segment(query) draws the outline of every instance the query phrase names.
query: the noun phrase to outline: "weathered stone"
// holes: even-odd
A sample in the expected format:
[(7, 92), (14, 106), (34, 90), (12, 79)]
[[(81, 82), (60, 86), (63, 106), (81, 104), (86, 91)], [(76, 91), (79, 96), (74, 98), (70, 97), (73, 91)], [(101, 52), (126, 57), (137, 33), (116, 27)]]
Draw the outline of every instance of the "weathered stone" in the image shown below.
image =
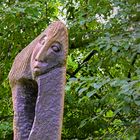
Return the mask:
[(66, 60), (68, 48), (68, 37), (67, 30), (64, 24), (59, 21), (53, 23), (33, 41), (17, 55), (14, 61), (13, 65), (9, 74), (9, 78), (10, 84), (12, 91), (13, 104), (14, 112), (14, 140), (61, 140), (61, 131), (63, 115), (64, 93), (65, 82), (66, 72)]

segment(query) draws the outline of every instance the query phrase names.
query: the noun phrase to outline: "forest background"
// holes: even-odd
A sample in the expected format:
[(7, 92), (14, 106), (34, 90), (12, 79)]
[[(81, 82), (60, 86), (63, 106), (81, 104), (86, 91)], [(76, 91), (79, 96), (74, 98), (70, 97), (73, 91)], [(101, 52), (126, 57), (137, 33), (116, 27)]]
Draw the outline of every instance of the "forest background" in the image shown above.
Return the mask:
[(52, 21), (60, 19), (67, 25), (69, 32), (69, 52), (67, 66), (67, 80), (65, 100), (64, 119), (63, 123), (62, 140), (78, 140), (82, 139), (89, 140), (117, 140), (140, 140), (140, 1), (138, 0), (58, 0), (0, 0), (0, 140), (12, 140), (13, 131), (12, 128), (12, 122), (13, 116), (11, 95), (12, 96), (7, 77), (15, 56), (49, 25)]

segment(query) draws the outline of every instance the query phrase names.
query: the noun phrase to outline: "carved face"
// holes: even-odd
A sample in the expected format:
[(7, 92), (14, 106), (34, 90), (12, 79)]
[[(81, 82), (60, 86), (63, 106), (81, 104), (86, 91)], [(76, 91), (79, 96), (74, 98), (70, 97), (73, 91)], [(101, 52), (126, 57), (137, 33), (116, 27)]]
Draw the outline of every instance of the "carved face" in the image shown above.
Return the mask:
[(62, 22), (58, 21), (50, 25), (41, 35), (41, 36), (38, 41), (32, 54), (31, 61), (31, 69), (33, 78), (35, 78), (35, 77), (46, 73), (50, 71), (55, 68), (64, 66), (66, 62), (67, 49), (65, 48), (68, 48), (68, 40), (67, 31), (64, 24)]

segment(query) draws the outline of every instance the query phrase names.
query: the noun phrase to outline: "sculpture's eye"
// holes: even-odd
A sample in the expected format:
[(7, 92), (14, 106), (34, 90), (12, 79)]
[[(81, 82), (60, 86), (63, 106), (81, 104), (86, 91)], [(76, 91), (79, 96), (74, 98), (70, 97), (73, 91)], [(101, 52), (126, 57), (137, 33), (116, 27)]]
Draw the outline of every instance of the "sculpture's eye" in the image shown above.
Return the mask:
[(60, 44), (53, 44), (51, 47), (54, 52), (58, 52), (62, 49), (61, 48)]

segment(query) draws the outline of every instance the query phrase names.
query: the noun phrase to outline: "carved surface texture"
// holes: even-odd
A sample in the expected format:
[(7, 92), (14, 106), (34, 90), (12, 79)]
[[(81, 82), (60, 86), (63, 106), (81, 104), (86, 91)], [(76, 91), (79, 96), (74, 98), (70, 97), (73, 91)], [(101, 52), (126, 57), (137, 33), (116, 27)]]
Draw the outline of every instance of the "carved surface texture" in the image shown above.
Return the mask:
[(38, 93), (38, 99), (36, 104), (35, 117), (35, 118), (32, 130), (30, 134), (29, 140), (55, 140), (59, 139), (60, 140), (60, 132), (62, 124), (63, 105), (64, 97), (64, 85), (65, 77), (64, 72), (65, 74), (65, 68), (59, 68), (52, 70), (50, 73), (40, 76), (37, 81), (38, 81), (39, 87), (40, 87)]
[(65, 82), (66, 74), (66, 60), (68, 48), (68, 35), (67, 30), (64, 24), (59, 21), (53, 23), (34, 40), (25, 48), (17, 55), (12, 66), (9, 76), (10, 85), (12, 90), (12, 94), (14, 114), (14, 140), (61, 140), (61, 132), (63, 115), (64, 93)]
[(30, 135), (30, 130), (31, 130), (35, 114), (35, 104), (37, 96), (37, 89), (34, 84), (33, 86), (32, 83), (26, 82), (25, 84), (25, 82), (15, 86), (14, 87), (12, 90), (13, 95), (12, 95), (14, 103), (14, 131), (15, 131), (14, 135), (14, 139), (17, 140), (24, 140), (28, 139), (29, 133)]

